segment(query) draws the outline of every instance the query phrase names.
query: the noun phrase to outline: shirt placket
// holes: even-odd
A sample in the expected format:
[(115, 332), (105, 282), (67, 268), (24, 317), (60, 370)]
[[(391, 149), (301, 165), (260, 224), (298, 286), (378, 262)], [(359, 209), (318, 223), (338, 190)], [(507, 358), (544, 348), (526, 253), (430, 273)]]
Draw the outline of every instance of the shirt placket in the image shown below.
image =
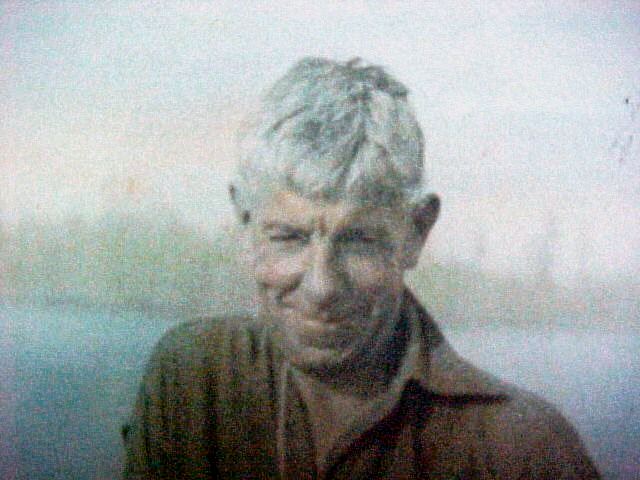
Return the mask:
[(390, 399), (381, 400), (379, 414), (374, 418), (362, 417), (354, 424), (354, 428), (341, 438), (329, 455), (326, 472), (321, 472), (320, 479), (366, 479), (373, 478), (412, 479), (416, 478), (416, 453), (414, 448), (416, 443), (416, 432), (411, 418), (412, 408), (409, 403), (413, 401), (411, 385), (409, 391), (405, 391), (393, 405)]
[(282, 480), (297, 480), (318, 479), (318, 472), (315, 460), (315, 449), (311, 425), (306, 407), (300, 392), (291, 380), (289, 372), (287, 368), (282, 377), (280, 388), (280, 402), (278, 418), (277, 435), (278, 468)]

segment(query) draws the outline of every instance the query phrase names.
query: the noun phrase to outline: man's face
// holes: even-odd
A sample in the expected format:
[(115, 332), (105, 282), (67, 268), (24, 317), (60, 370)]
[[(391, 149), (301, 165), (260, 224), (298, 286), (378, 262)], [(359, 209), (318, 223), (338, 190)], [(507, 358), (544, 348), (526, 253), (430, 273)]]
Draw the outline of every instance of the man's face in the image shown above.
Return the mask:
[(255, 212), (253, 237), (255, 277), (258, 284), (262, 310), (282, 329), (289, 358), (295, 364), (306, 367), (338, 365), (341, 361), (356, 358), (372, 346), (373, 341), (388, 333), (396, 319), (403, 290), (404, 256), (411, 243), (409, 239), (412, 229), (401, 210), (389, 207), (362, 207), (346, 201), (328, 202), (309, 199), (287, 191), (274, 195)]

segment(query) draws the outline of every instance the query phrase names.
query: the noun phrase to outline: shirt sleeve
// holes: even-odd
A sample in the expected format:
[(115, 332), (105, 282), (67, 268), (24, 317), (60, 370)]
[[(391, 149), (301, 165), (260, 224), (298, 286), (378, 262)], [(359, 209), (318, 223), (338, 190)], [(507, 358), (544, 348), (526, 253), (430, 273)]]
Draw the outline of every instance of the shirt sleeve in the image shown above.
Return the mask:
[(140, 386), (133, 412), (127, 424), (123, 425), (122, 432), (125, 449), (125, 462), (123, 476), (124, 480), (131, 480), (175, 478), (179, 466), (175, 464), (177, 449), (172, 431), (170, 411), (175, 407), (170, 400), (172, 395), (171, 388), (176, 382), (171, 367), (172, 361), (170, 352), (165, 348), (166, 343), (161, 342), (156, 348), (149, 362), (144, 376)]
[(199, 342), (198, 330), (192, 325), (187, 324), (173, 330), (163, 337), (156, 347), (150, 359), (142, 381), (132, 415), (122, 430), (125, 452), (123, 475), (124, 480), (138, 480), (188, 478), (215, 478), (210, 459), (215, 447), (210, 433), (215, 420), (208, 403), (208, 390), (210, 378), (202, 365), (207, 363), (201, 358), (203, 349)]

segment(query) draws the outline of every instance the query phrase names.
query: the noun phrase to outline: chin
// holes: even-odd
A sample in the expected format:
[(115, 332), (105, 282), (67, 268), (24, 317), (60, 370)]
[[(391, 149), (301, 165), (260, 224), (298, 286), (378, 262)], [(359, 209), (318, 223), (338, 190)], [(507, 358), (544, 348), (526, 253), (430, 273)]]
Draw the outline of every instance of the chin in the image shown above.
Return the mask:
[(314, 372), (330, 370), (345, 364), (353, 356), (350, 351), (337, 350), (325, 348), (325, 349), (310, 347), (303, 347), (299, 346), (289, 346), (288, 351), (288, 358), (291, 365), (305, 372)]
[(305, 372), (327, 373), (333, 375), (344, 370), (343, 374), (368, 355), (368, 350), (372, 350), (379, 333), (376, 329), (363, 331), (362, 327), (352, 326), (331, 334), (317, 336), (301, 335), (294, 329), (286, 329), (286, 324), (281, 324), (285, 329), (283, 337), (285, 354), (291, 365)]
[(331, 370), (357, 363), (374, 350), (376, 343), (384, 339), (396, 323), (390, 320), (395, 317), (395, 303), (384, 297), (383, 301), (372, 303), (370, 307), (356, 308), (349, 314), (342, 313), (339, 320), (328, 320), (309, 316), (292, 308), (278, 308), (282, 305), (271, 305), (270, 312), (281, 332), (285, 354), (291, 364), (304, 371), (314, 371)]

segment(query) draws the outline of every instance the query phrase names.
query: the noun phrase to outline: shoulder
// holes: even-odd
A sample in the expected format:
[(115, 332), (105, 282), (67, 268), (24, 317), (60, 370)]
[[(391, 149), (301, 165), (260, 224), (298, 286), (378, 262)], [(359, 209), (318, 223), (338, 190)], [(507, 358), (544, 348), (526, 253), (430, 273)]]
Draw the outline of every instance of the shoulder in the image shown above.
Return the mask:
[[(195, 471), (206, 458), (210, 445), (210, 433), (214, 421), (219, 418), (235, 418), (240, 388), (258, 388), (268, 379), (269, 359), (263, 352), (268, 349), (263, 326), (252, 317), (224, 317), (220, 318), (202, 318), (180, 324), (167, 332), (156, 345), (150, 358), (139, 389), (136, 404), (128, 423), (122, 430), (127, 451), (126, 478), (136, 478), (139, 474), (147, 478), (175, 478), (176, 470), (187, 466)], [(172, 472), (163, 475), (158, 472)], [(256, 382), (246, 381), (255, 378)]]
[(152, 354), (152, 359), (170, 357), (196, 358), (213, 352), (219, 354), (226, 350), (239, 350), (252, 343), (263, 334), (264, 326), (253, 316), (230, 316), (228, 317), (203, 317), (184, 322), (168, 330), (157, 343)]
[(198, 318), (181, 324), (169, 330), (157, 343), (148, 362), (145, 377), (153, 381), (162, 378), (171, 379), (176, 383), (192, 383), (201, 380), (204, 375), (210, 380), (230, 372), (239, 375), (248, 374), (257, 363), (263, 363), (272, 361), (271, 335), (268, 327), (253, 316), (229, 316)]
[(598, 478), (598, 474), (576, 430), (558, 409), (549, 402), (530, 392), (507, 384), (503, 384), (507, 395), (505, 401), (494, 407), (484, 409), (482, 421), (483, 438), (499, 455), (491, 460), (497, 470), (510, 471), (516, 468), (520, 475), (536, 478), (573, 479), (587, 479)]
[(462, 359), (460, 368), (466, 371), (469, 380), (481, 387), (484, 391), (494, 393), (466, 396), (459, 406), (467, 401), (470, 408), (460, 408), (460, 412), (465, 410), (462, 433), (473, 447), (476, 463), (498, 478), (579, 479), (597, 479), (598, 474), (576, 430), (560, 411), (548, 401), (522, 388), (500, 380), (494, 376), (477, 368)]
[(476, 367), (458, 355), (444, 339), (440, 338), (431, 348), (428, 386), (431, 398), (436, 404), (432, 417), (435, 421), (433, 426), (441, 433), (438, 448), (448, 443), (447, 448), (461, 448), (483, 470), (497, 478), (588, 479), (599, 477), (576, 431), (566, 418), (551, 403), (524, 389), (510, 384), (483, 370)]
[(533, 450), (544, 444), (549, 445), (574, 443), (579, 444), (578, 437), (573, 427), (557, 408), (547, 401), (525, 389), (497, 380), (505, 395), (499, 401), (488, 403), (482, 410), (482, 425), (485, 438), (500, 449), (525, 451), (529, 449)]

